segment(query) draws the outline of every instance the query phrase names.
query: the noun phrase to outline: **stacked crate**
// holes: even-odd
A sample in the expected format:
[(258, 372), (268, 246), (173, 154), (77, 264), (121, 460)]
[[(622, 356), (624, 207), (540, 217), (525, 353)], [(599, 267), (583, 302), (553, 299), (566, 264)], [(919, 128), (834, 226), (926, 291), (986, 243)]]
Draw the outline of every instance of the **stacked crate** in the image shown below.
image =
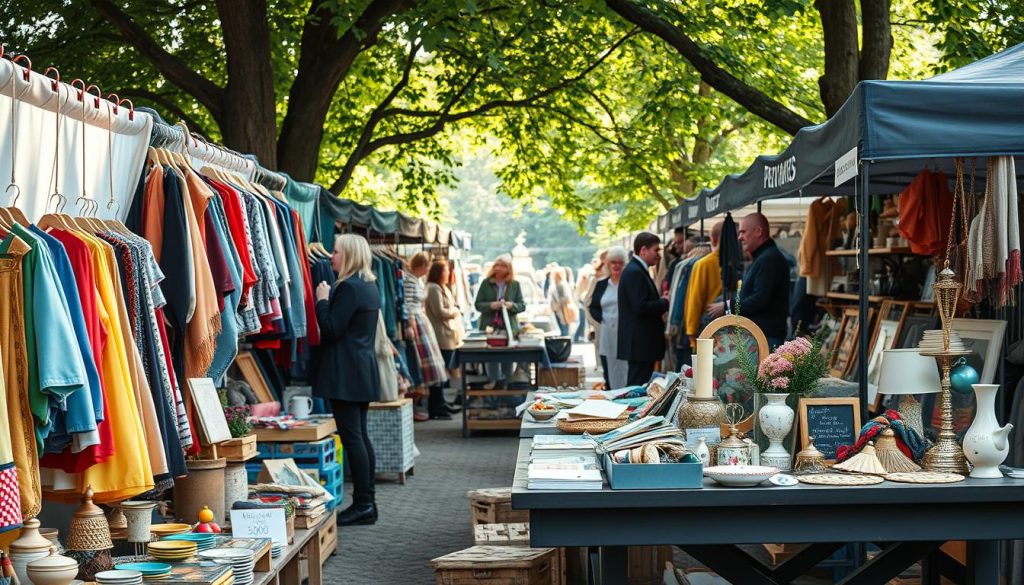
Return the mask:
[(293, 459), (298, 467), (316, 479), (335, 499), (328, 505), (329, 511), (340, 505), (344, 495), (343, 482), (343, 467), (342, 450), (338, 436), (334, 435), (318, 441), (304, 442), (258, 443), (259, 458), (246, 465), (250, 483), (255, 483), (261, 469), (263, 459)]

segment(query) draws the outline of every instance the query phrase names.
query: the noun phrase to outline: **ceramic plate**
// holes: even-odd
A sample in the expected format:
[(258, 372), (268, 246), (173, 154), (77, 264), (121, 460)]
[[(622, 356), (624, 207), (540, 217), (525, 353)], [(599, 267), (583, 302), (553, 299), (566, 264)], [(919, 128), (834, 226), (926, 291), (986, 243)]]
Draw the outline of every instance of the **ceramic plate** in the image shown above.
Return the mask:
[(779, 469), (774, 467), (741, 465), (733, 466), (714, 466), (705, 468), (703, 472), (705, 476), (709, 477), (721, 485), (732, 487), (753, 487), (779, 473)]
[(201, 552), (198, 556), (205, 559), (217, 560), (222, 559), (234, 561), (245, 561), (253, 559), (254, 555), (253, 551), (245, 549), (233, 548), (219, 548)]
[(774, 485), (781, 486), (789, 486), (798, 485), (799, 482), (794, 476), (782, 473), (771, 476), (768, 481)]
[(139, 563), (130, 563), (120, 564), (115, 566), (116, 570), (133, 571), (139, 572), (144, 576), (152, 576), (165, 574), (171, 570), (171, 565), (166, 563), (145, 562)]
[(161, 540), (163, 541), (151, 542), (148, 546), (149, 550), (173, 552), (179, 552), (193, 550), (196, 548), (195, 542), (167, 540)]
[(153, 534), (160, 535), (180, 534), (191, 530), (191, 525), (178, 523), (177, 524), (171, 523), (169, 524), (157, 524), (151, 526), (150, 530)]
[(143, 575), (141, 572), (134, 570), (112, 570), (100, 572), (95, 575), (96, 580), (109, 583), (122, 582), (133, 582), (141, 579)]

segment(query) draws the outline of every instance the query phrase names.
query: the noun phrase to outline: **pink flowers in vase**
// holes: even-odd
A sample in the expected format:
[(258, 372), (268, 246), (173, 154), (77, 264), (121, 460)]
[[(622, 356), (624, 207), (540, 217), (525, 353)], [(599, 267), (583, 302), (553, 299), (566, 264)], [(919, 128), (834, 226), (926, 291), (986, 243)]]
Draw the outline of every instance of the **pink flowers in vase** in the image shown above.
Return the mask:
[(781, 345), (759, 364), (755, 365), (750, 356), (740, 355), (741, 367), (757, 391), (763, 393), (804, 393), (812, 391), (816, 388), (819, 379), (827, 373), (827, 356), (822, 354), (822, 340), (819, 334), (812, 339), (805, 337), (798, 337)]

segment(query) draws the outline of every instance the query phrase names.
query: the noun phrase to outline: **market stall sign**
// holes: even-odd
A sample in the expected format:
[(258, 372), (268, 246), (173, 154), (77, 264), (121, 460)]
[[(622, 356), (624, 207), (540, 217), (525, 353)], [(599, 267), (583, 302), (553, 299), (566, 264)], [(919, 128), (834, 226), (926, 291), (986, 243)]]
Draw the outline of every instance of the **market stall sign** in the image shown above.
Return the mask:
[(858, 149), (856, 146), (835, 161), (834, 182), (834, 186), (837, 187), (852, 178), (857, 176), (859, 172), (858, 161)]
[(814, 437), (814, 444), (825, 456), (827, 461), (834, 462), (839, 445), (854, 445), (861, 427), (859, 398), (851, 397), (842, 397), (838, 398), (803, 398), (799, 400), (800, 447), (807, 446), (809, 437)]
[(274, 545), (287, 545), (287, 531), (285, 519), (285, 510), (281, 508), (268, 508), (264, 509), (254, 509), (230, 510), (232, 532), (233, 536), (240, 538), (270, 538)]

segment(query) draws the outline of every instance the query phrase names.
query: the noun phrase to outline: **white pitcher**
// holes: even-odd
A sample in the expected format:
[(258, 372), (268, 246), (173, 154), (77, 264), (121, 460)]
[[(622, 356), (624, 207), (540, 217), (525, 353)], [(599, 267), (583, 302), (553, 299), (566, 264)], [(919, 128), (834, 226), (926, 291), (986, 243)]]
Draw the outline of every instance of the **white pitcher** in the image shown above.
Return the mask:
[(965, 456), (972, 465), (970, 477), (975, 478), (1001, 479), (1003, 476), (998, 467), (1006, 459), (1009, 450), (1008, 435), (1014, 425), (1008, 424), (1000, 428), (995, 413), (995, 399), (999, 385), (993, 384), (972, 384), (976, 397), (976, 411), (974, 421), (963, 439), (963, 449)]
[(313, 407), (313, 399), (307, 396), (294, 396), (290, 397), (289, 412), (294, 418), (305, 418), (311, 415)]

